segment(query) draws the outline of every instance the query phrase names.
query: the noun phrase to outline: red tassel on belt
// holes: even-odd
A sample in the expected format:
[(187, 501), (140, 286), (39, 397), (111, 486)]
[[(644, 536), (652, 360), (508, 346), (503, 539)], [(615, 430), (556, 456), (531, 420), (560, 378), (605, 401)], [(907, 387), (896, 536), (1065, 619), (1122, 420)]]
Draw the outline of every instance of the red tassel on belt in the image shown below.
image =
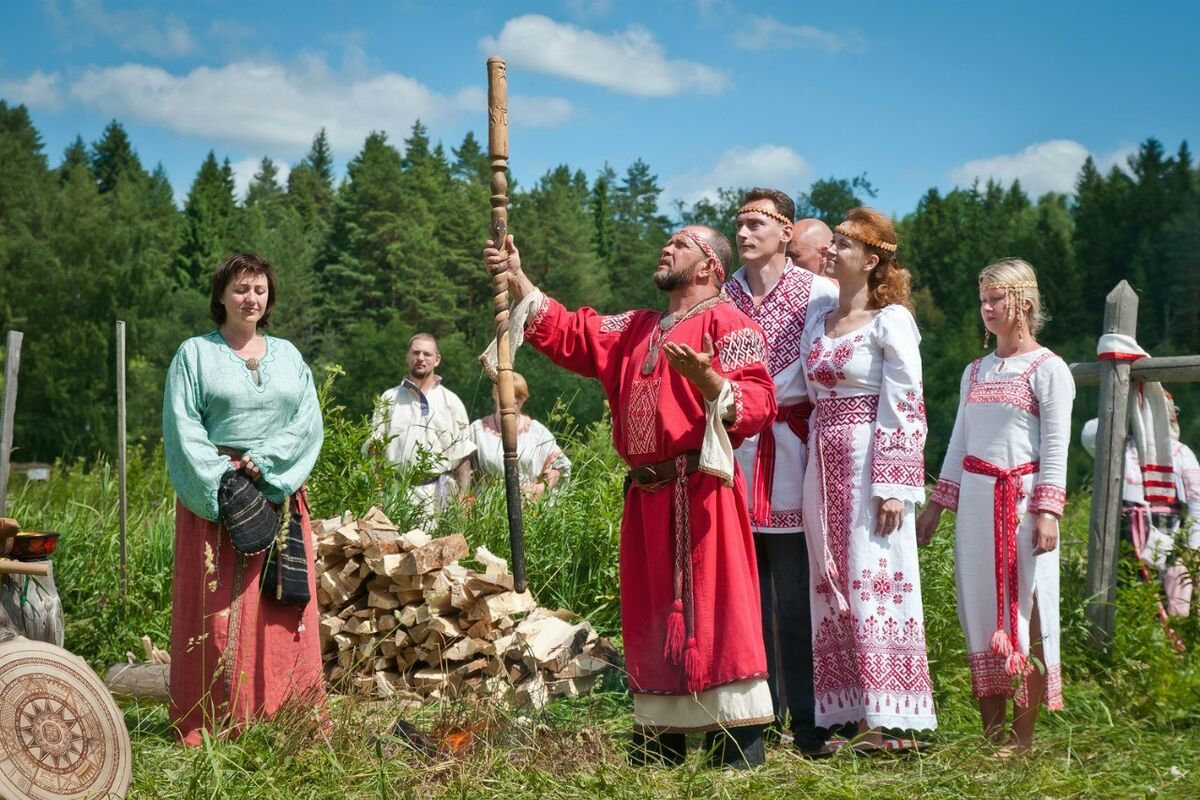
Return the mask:
[[(751, 520), (755, 525), (766, 526), (770, 520), (776, 456), (775, 440), (772, 423), (765, 426), (759, 434), (755, 460), (751, 494)], [(807, 400), (796, 404), (779, 407), (774, 422), (785, 423), (801, 441), (807, 442), (809, 426), (808, 422), (813, 407)]]
[[(1009, 675), (1024, 674), (1028, 668), (1027, 658), (1019, 649), (1018, 624), (1019, 617), (1017, 535), (1020, 524), (1018, 505), (1025, 495), (1021, 477), (1037, 472), (1040, 464), (1036, 461), (1006, 469), (1001, 468), (975, 456), (967, 455), (963, 461), (963, 471), (995, 477), (993, 517), (994, 527), (997, 626), (990, 643), (994, 653), (1006, 658), (1006, 671)], [(1008, 591), (1009, 631), (1004, 630), (1005, 605), (1004, 600), (1006, 583)]]

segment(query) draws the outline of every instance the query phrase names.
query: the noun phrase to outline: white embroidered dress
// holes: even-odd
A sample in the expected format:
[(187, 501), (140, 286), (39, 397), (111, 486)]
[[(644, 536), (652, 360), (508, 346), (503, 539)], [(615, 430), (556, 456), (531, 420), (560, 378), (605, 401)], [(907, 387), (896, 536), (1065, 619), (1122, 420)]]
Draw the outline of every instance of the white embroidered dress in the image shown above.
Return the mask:
[(802, 506), (803, 479), (807, 456), (807, 443), (795, 431), (809, 423), (791, 424), (782, 419), (787, 409), (809, 401), (804, 363), (800, 353), (804, 329), (809, 316), (829, 310), (838, 304), (838, 289), (834, 282), (795, 265), (789, 259), (778, 281), (756, 307), (745, 275), (746, 267), (739, 269), (721, 290), (737, 308), (761, 326), (767, 339), (768, 353), (767, 366), (775, 383), (777, 405), (781, 410), (772, 426), (775, 443), (773, 480), (770, 489), (770, 512), (765, 522), (757, 522), (753, 492), (760, 435), (747, 438), (734, 452), (745, 479), (753, 529), (761, 533), (794, 533), (803, 531)]
[(1062, 709), (1059, 602), (1059, 549), (1034, 557), (1032, 528), (1038, 511), (1061, 516), (1065, 502), (1065, 482), (1074, 382), (1065, 362), (1046, 348), (1002, 360), (991, 353), (969, 364), (961, 380), (959, 408), (941, 474), (930, 499), (957, 512), (955, 549), (958, 613), (966, 635), (974, 696), (1013, 696), (1023, 701), (1026, 684), (1006, 666), (1007, 657), (995, 651), (992, 640), (997, 630), (1013, 630), (1011, 584), (1004, 570), (1005, 557), (997, 558), (998, 534), (996, 506), (997, 477), (964, 469), (964, 460), (972, 456), (1005, 471), (1025, 469), (1027, 474), (1014, 475), (1016, 509), (1020, 523), (1016, 530), (1017, 610), (1016, 629), (1020, 655), (1028, 659), (1030, 617), (1035, 596), (1038, 602), (1046, 675), (1046, 703), (1049, 710)]
[[(921, 381), (920, 335), (910, 311), (895, 305), (883, 308), (869, 324), (834, 339), (824, 334), (826, 312), (811, 316), (802, 347), (810, 395), (815, 404), (803, 498), (804, 518), (810, 555), (816, 724), (824, 727), (863, 720), (870, 726), (932, 730), (936, 725), (926, 651), (913, 506), (924, 499), (925, 406)], [(901, 528), (887, 537), (874, 533), (878, 499), (899, 499), (905, 504)]]
[[(561, 480), (568, 477), (571, 465), (569, 460), (557, 444), (555, 436), (541, 423), (522, 413), (518, 418), (518, 436), (517, 445), (518, 465), (521, 485), (536, 483), (552, 470), (559, 470)], [(473, 422), (470, 429), (471, 439), (476, 447), (476, 457), (481, 471), (494, 477), (504, 478), (504, 460), (503, 445), (494, 414)]]

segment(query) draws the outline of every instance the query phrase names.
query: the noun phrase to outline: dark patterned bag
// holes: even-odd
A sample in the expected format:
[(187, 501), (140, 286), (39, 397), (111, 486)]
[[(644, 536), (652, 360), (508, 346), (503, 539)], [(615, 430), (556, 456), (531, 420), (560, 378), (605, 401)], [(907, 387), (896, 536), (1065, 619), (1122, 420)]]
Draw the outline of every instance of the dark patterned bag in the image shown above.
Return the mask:
[(236, 550), (243, 555), (256, 555), (269, 549), (260, 586), (262, 594), (284, 604), (306, 605), (310, 600), (303, 534), (300, 518), (291, 514), (291, 497), (287, 498), (281, 510), (277, 511), (256, 486), (240, 471), (230, 470), (222, 478), (218, 491), (220, 517)]
[(262, 595), (274, 597), (279, 603), (306, 606), (310, 597), (303, 531), (300, 518), (291, 513), (292, 497), (285, 500), (282, 510), (283, 523), (282, 527), (286, 527), (286, 534), (279, 539), (268, 558), (264, 571), (262, 582)]
[(279, 515), (259, 490), (241, 471), (231, 470), (223, 474), (218, 490), (218, 505), (220, 518), (236, 550), (243, 555), (257, 555), (270, 547), (279, 529)]

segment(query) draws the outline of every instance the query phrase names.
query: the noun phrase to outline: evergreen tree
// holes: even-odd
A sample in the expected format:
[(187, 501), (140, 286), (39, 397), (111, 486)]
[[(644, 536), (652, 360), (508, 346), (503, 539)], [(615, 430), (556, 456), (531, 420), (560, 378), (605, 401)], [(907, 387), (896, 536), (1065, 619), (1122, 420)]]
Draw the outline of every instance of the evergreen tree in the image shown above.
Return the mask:
[(184, 210), (185, 222), (183, 240), (177, 261), (180, 285), (201, 291), (205, 290), (212, 271), (229, 253), (231, 226), (235, 207), (233, 174), (228, 159), (220, 165), (211, 150), (202, 164), (190, 189)]
[(145, 172), (133, 148), (123, 127), (114, 119), (105, 129), (100, 139), (92, 145), (91, 161), (93, 174), (101, 193), (112, 191), (122, 177), (145, 177)]

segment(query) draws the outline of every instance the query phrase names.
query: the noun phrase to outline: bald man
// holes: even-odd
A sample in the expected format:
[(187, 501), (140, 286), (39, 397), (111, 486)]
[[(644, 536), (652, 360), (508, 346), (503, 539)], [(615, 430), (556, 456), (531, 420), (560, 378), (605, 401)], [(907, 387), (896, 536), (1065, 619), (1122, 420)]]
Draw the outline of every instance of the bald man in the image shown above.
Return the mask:
[(824, 275), (824, 262), (822, 250), (828, 246), (832, 239), (832, 231), (823, 221), (813, 218), (798, 220), (793, 226), (791, 238), (786, 247), (786, 253), (793, 263), (817, 275)]

